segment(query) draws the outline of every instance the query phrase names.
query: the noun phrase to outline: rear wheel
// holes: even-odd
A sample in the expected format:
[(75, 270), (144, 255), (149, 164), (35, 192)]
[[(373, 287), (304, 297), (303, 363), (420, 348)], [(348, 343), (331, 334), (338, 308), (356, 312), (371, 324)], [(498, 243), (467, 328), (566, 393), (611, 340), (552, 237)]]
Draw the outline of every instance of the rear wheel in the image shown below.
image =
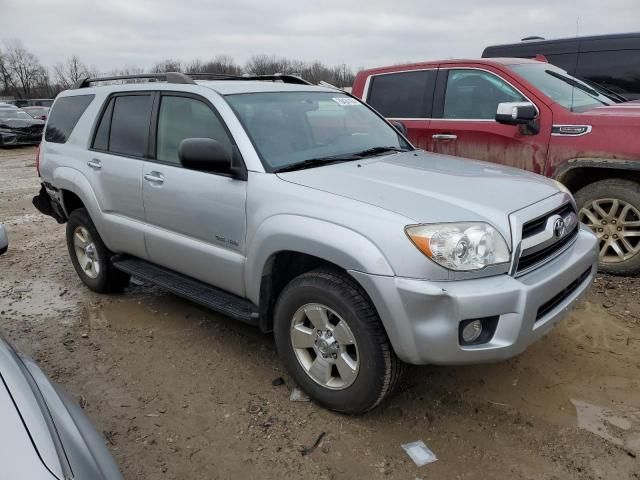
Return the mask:
[(606, 179), (586, 186), (577, 192), (575, 197), (579, 210), (579, 218), (581, 222), (589, 226), (598, 237), (600, 242), (599, 265), (601, 271), (616, 274), (632, 274), (640, 272), (640, 185), (633, 181), (621, 179)]
[(316, 402), (330, 409), (346, 413), (357, 414), (363, 413), (375, 407), (394, 389), (403, 369), (403, 365), (393, 351), (377, 313), (356, 282), (345, 274), (327, 269), (319, 269), (301, 275), (290, 282), (281, 293), (275, 308), (274, 331), (278, 352), (289, 372), (299, 386)]
[(90, 289), (100, 293), (109, 293), (122, 291), (129, 284), (130, 276), (115, 269), (111, 263), (112, 253), (107, 249), (99, 235), (86, 209), (81, 208), (73, 211), (69, 216), (66, 228), (66, 232), (68, 251), (74, 267), (79, 277)]

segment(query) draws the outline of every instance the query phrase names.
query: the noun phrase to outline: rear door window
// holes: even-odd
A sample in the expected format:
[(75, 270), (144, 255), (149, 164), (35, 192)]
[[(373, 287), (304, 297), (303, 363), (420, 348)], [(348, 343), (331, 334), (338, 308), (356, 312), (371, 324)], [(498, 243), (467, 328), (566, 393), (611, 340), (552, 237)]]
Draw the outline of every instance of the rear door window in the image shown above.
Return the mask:
[(114, 100), (110, 131), (109, 140), (109, 146), (108, 150), (112, 153), (138, 157), (143, 157), (147, 150), (147, 146), (150, 122), (151, 109), (152, 105), (152, 98), (151, 94), (146, 94), (142, 95), (128, 95), (116, 96)]
[(433, 70), (413, 71), (376, 75), (371, 77), (367, 100), (371, 106), (387, 118), (431, 118), (434, 87), (437, 70)]
[(57, 100), (49, 116), (45, 134), (45, 141), (55, 143), (65, 143), (68, 139), (80, 118), (96, 95), (90, 95), (82, 95), (62, 97)]

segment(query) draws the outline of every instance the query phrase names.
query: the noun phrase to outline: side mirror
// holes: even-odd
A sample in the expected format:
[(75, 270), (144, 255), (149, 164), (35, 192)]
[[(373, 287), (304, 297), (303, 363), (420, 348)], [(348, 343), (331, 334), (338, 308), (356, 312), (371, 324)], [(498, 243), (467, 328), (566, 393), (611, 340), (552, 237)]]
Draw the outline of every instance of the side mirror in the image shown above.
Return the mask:
[(4, 225), (0, 224), (0, 255), (5, 254), (8, 248), (8, 238)]
[(401, 122), (397, 121), (390, 121), (391, 125), (399, 132), (404, 136), (408, 135), (407, 134), (407, 129), (405, 125)]
[(189, 138), (181, 141), (178, 148), (178, 157), (182, 165), (186, 168), (199, 171), (208, 172), (227, 173), (231, 171), (232, 163), (232, 157), (231, 152), (224, 148), (222, 144), (214, 139), (206, 138)]
[(498, 104), (495, 120), (500, 123), (511, 125), (528, 125), (536, 119), (538, 113), (535, 106), (529, 102), (505, 102)]

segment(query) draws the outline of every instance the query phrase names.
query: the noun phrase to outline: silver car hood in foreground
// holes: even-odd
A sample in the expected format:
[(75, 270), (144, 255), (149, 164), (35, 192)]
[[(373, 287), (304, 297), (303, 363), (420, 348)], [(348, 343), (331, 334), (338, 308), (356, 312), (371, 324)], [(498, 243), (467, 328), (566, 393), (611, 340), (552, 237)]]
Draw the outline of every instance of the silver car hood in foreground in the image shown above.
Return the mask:
[(27, 478), (31, 480), (73, 478), (79, 480), (122, 480), (117, 467), (105, 445), (104, 441), (72, 398), (49, 380), (30, 358), (19, 356), (0, 334), (0, 421), (0, 478)]
[(505, 166), (416, 150), (410, 152), (400, 153), (280, 174), (283, 180), (371, 204), (404, 216), (416, 223), (427, 223), (483, 220), (495, 225), (509, 241), (510, 232), (508, 214), (558, 193), (558, 189), (551, 180), (525, 171)]

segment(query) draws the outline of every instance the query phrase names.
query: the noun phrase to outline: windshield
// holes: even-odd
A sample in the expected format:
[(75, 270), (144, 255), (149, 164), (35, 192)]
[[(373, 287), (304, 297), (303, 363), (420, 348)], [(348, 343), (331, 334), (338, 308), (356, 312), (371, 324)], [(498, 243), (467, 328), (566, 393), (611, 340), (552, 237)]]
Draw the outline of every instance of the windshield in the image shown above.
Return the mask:
[(379, 154), (395, 150), (407, 150), (412, 148), (397, 132), (365, 105), (353, 98), (338, 92), (280, 92), (233, 94), (225, 97), (242, 123), (260, 156), (267, 171), (283, 170), (304, 163), (354, 160), (357, 154)]
[(582, 81), (570, 75), (565, 71), (552, 65), (544, 63), (512, 65), (508, 67), (532, 84), (555, 102), (572, 111), (583, 112), (599, 106), (608, 105), (613, 105), (615, 102)]
[(25, 112), (21, 111), (17, 109), (7, 108), (0, 108), (0, 119), (27, 119), (32, 120), (33, 118)]

